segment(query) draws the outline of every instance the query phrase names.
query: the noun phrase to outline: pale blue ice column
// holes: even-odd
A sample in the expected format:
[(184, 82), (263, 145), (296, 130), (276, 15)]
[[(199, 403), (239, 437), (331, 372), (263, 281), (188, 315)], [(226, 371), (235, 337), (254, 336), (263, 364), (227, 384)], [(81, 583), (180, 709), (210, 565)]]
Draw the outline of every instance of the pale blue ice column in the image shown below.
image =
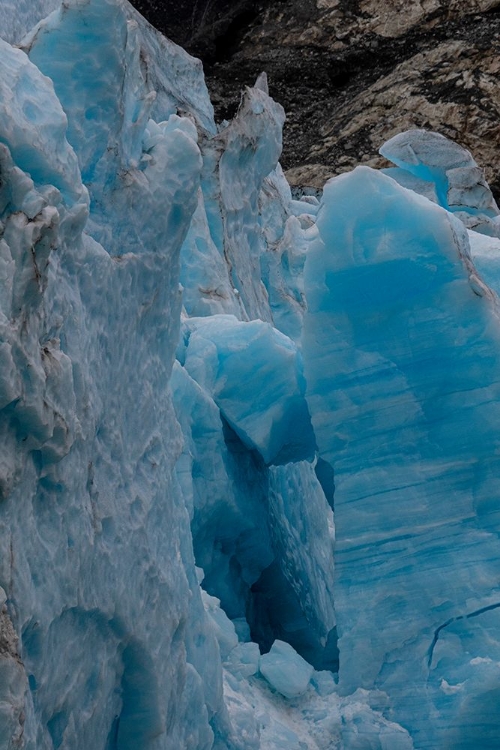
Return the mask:
[(388, 177), (365, 167), (327, 183), (317, 221), (319, 235), (306, 259), (305, 285), (308, 302), (303, 345), (308, 399), (320, 454), (335, 469), (336, 569), (335, 602), (339, 637), (341, 690), (347, 694), (359, 687), (382, 690), (379, 708), (410, 731), (416, 748), (473, 750), (497, 747), (500, 734), (500, 399), (500, 327), (496, 297), (475, 274), (463, 225), (441, 208), (401, 187)]

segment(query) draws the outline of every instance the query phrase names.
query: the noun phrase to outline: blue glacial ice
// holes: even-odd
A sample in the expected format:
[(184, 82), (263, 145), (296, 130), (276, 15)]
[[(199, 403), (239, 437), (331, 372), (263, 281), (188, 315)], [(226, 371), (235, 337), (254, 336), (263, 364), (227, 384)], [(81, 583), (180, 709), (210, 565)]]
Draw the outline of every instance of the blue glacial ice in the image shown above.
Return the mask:
[(191, 318), (184, 324), (182, 336), (186, 343), (186, 350), (181, 354), (185, 368), (192, 378), (211, 394), (223, 417), (247, 447), (257, 451), (266, 464), (280, 464), (313, 459), (315, 452), (315, 439), (305, 398), (305, 381), (303, 376), (301, 355), (293, 341), (269, 324), (259, 320), (245, 322), (228, 315), (214, 315), (207, 318)]
[(200, 63), (151, 28), (125, 0), (4, 1), (0, 45), (0, 750), (212, 750), (394, 750), (498, 747), (500, 676), (497, 475), (500, 254), (496, 203), (471, 155), (435, 134), (404, 133), (381, 149), (398, 166), (384, 173), (361, 168), (327, 183), (321, 203), (309, 196), (294, 200), (279, 163), (284, 112), (270, 97), (265, 74), (244, 91), (234, 120), (216, 126)]
[(471, 260), (467, 231), (451, 214), (376, 171), (362, 167), (327, 184), (317, 222), (318, 236), (306, 258), (305, 286), (308, 302), (303, 347), (308, 397), (320, 455), (335, 467), (336, 578), (335, 597), (340, 656), (339, 687), (345, 695), (358, 688), (383, 691), (391, 703), (391, 716), (409, 731), (417, 748), (495, 748), (498, 741), (498, 672), (500, 595), (496, 565), (500, 554), (498, 492), (499, 338), (497, 298), (479, 278)]
[(477, 164), (469, 151), (439, 133), (423, 130), (410, 130), (395, 136), (381, 146), (379, 153), (398, 166), (382, 170), (400, 184), (426, 197), (459, 217), (467, 227), (487, 235), (500, 236), (500, 226), (497, 222), (500, 213), (482, 170)]

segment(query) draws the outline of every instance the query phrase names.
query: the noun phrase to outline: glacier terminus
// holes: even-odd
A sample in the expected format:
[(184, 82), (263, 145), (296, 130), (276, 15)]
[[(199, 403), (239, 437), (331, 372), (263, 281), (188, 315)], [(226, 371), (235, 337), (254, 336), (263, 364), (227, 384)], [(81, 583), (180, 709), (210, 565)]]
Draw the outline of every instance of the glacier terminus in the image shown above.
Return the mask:
[(265, 73), (243, 92), (238, 112), (230, 122), (216, 123), (200, 62), (160, 34), (125, 0), (2, 0), (0, 27), (0, 750), (499, 750), (500, 738), (500, 210), (472, 154), (437, 133), (409, 129), (380, 146), (392, 166), (379, 170), (361, 167), (328, 181), (320, 195), (292, 193), (279, 163), (285, 110), (270, 97)]

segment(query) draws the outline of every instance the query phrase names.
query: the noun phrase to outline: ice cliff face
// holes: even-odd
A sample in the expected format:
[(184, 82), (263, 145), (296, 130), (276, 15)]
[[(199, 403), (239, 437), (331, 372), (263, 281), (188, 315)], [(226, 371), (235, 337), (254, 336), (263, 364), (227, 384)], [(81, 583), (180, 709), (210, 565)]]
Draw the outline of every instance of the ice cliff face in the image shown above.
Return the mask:
[[(327, 185), (321, 205), (313, 196), (294, 201), (279, 165), (283, 109), (269, 98), (265, 75), (245, 91), (235, 120), (216, 126), (199, 63), (154, 31), (124, 0), (69, 0), (42, 21), (51, 6), (6, 4), (0, 67), (0, 748), (133, 750), (319, 748), (494, 748), (499, 740), (499, 639), (497, 437), (499, 329), (497, 303), (498, 210), (471, 156), (449, 143), (438, 160), (433, 135), (409, 133), (384, 148), (398, 166), (392, 177), (363, 168)], [(9, 44), (40, 21), (16, 49)]]

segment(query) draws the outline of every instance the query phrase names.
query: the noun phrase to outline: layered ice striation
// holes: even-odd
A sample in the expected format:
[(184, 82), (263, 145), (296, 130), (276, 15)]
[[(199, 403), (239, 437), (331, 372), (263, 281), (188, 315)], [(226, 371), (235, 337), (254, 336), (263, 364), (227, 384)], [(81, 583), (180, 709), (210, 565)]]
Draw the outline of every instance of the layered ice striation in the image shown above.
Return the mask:
[(409, 730), (416, 748), (494, 748), (499, 740), (498, 685), (500, 594), (497, 571), (500, 553), (498, 489), (499, 335), (498, 300), (479, 278), (471, 260), (467, 232), (452, 214), (403, 188), (387, 176), (367, 168), (360, 168), (327, 184), (318, 218), (318, 237), (307, 256), (304, 279), (308, 303), (303, 346), (308, 398), (320, 454), (335, 470), (336, 568), (335, 596), (340, 658), (340, 689), (347, 694), (359, 687), (382, 690), (389, 698), (393, 718)]
[(244, 91), (235, 119), (216, 126), (200, 63), (152, 29), (125, 0), (3, 1), (0, 39), (0, 749), (191, 750), (394, 750), (497, 747), (500, 678), (497, 465), (499, 323), (496, 291), (500, 290), (498, 208), (471, 154), (436, 134), (410, 130), (381, 149), (398, 167), (381, 173), (362, 168), (328, 183), (321, 202), (309, 195), (295, 201), (279, 164), (284, 111), (270, 98), (265, 74)]

